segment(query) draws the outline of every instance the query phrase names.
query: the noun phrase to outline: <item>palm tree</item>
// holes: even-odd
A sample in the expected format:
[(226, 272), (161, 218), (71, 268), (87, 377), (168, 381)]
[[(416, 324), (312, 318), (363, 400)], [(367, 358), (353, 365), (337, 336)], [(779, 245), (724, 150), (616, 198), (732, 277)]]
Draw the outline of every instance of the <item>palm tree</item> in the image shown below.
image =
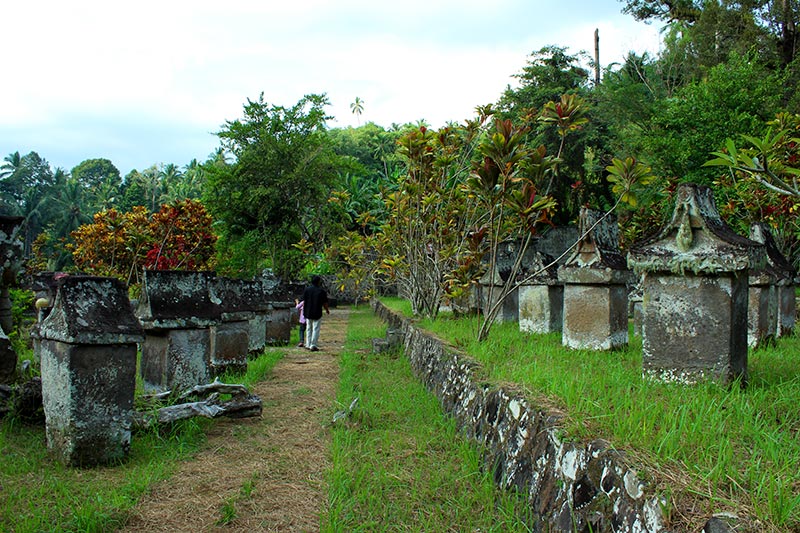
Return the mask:
[(364, 103), (360, 97), (356, 97), (354, 102), (350, 104), (351, 112), (357, 116), (359, 127), (360, 125), (360, 117), (363, 111), (364, 107)]
[(0, 167), (0, 180), (14, 173), (15, 170), (20, 167), (21, 161), (21, 157), (19, 151), (7, 155), (4, 159), (4, 163)]

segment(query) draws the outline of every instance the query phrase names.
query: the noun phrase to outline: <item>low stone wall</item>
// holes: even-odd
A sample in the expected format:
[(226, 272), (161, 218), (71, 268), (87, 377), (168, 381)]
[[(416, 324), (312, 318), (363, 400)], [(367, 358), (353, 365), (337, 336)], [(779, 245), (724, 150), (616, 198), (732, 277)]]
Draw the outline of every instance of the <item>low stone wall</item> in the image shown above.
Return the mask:
[(561, 415), (533, 405), (518, 392), (490, 384), (480, 378), (480, 365), (417, 328), (408, 320), (374, 300), (373, 309), (388, 325), (387, 340), (391, 343), (401, 342), (417, 376), (439, 399), (445, 411), (453, 416), (461, 430), (484, 449), (484, 464), (491, 469), (496, 483), (504, 489), (514, 488), (526, 496), (538, 522), (532, 525), (535, 531), (641, 532), (646, 533), (666, 531), (661, 509), (665, 502), (626, 464), (622, 453), (612, 449), (608, 443), (599, 440), (588, 443), (567, 442), (558, 423)]

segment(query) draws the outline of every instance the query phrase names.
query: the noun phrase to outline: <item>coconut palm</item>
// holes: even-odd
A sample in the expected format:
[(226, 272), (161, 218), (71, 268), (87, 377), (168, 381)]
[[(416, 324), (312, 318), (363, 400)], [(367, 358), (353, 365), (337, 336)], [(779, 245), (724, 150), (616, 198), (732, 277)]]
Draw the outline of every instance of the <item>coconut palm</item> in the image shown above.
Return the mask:
[(360, 97), (356, 97), (354, 102), (350, 104), (351, 112), (357, 116), (359, 127), (360, 125), (360, 117), (363, 112), (364, 107), (364, 103)]

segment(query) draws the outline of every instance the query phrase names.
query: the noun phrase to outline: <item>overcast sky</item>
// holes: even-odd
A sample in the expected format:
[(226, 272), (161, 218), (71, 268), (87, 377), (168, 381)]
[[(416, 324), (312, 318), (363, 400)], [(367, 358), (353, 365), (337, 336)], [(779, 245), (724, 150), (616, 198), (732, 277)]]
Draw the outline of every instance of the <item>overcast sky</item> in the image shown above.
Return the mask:
[[(53, 166), (69, 170), (87, 158), (109, 158), (123, 174), (155, 164), (173, 163), (181, 167), (195, 158), (202, 162), (220, 145), (215, 134), (226, 121), (240, 118), (247, 99), (257, 99), (261, 91), (269, 104), (292, 106), (305, 94), (328, 94), (332, 128), (372, 121), (384, 127), (423, 120), (435, 128), (472, 117), (475, 106), (496, 102), (533, 52), (548, 44), (567, 47), (569, 53), (593, 52), (594, 30), (599, 29), (601, 66), (621, 61), (628, 51), (658, 53), (658, 27), (638, 23), (623, 13), (620, 0), (296, 0), (286, 1), (256, 0), (140, 0), (128, 2), (70, 0), (28, 0), (4, 3), (0, 43), (5, 71), (0, 82), (0, 158), (18, 150), (22, 155), (35, 150)], [(359, 119), (349, 107), (358, 96), (365, 107)]]

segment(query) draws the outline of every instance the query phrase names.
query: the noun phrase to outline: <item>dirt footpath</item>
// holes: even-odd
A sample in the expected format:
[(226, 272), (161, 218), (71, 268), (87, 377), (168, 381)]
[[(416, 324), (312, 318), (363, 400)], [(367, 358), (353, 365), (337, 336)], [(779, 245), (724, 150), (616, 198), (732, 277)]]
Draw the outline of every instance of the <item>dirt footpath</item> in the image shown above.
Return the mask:
[(327, 501), (325, 473), (330, 463), (330, 439), (329, 424), (335, 409), (334, 402), (339, 370), (337, 356), (345, 343), (348, 309), (333, 309), (330, 315), (323, 318), (318, 352), (313, 353), (302, 348), (289, 347), (284, 359), (278, 362), (270, 376), (253, 390), (263, 400), (263, 413), (260, 419), (218, 420), (209, 431), (208, 441), (196, 458), (181, 464), (170, 480), (158, 484), (138, 504), (123, 532), (311, 532), (319, 530), (319, 517)]

